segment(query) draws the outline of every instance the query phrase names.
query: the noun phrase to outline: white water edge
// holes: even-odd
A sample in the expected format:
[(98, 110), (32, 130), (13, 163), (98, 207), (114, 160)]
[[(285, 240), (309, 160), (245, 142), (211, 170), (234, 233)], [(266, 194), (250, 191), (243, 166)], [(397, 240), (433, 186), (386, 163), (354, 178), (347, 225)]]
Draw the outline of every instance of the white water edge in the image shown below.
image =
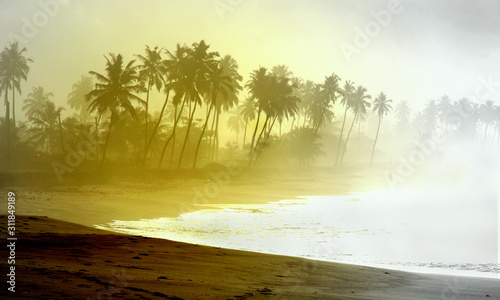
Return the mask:
[(476, 197), (468, 197), (461, 192), (450, 190), (408, 190), (403, 192), (385, 192), (355, 193), (345, 196), (307, 196), (292, 200), (284, 200), (263, 205), (220, 205), (210, 204), (211, 208), (183, 214), (175, 218), (146, 219), (135, 221), (116, 221), (96, 227), (117, 232), (232, 249), (302, 257), (312, 259), (370, 266), (414, 272), (493, 278), (500, 278), (500, 271), (498, 235), (498, 206), (496, 197), (481, 194), (480, 200)]

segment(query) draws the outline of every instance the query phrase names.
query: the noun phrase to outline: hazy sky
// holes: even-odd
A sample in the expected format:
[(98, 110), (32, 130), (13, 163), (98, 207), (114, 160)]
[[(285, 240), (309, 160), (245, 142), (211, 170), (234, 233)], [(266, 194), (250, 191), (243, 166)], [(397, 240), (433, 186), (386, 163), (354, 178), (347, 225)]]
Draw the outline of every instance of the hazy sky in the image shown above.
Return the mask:
[[(364, 85), (373, 96), (383, 90), (393, 101), (408, 100), (419, 110), (426, 101), (447, 94), (453, 99), (473, 95), (477, 90), (500, 105), (500, 1), (483, 0), (479, 1), (452, 0), (444, 1), (372, 1), (342, 0), (320, 1), (218, 0), (174, 1), (88, 0), (84, 1), (70, 0), (12, 1), (0, 0), (0, 44), (2, 48), (8, 44), (9, 36), (18, 35), (28, 50), (28, 56), (34, 60), (27, 84), (23, 84), (23, 100), (33, 86), (40, 85), (55, 95), (54, 100), (59, 106), (64, 104), (73, 83), (90, 70), (103, 72), (105, 60), (103, 56), (109, 52), (122, 53), (128, 61), (134, 54), (143, 52), (145, 45), (174, 49), (176, 43), (189, 44), (205, 39), (214, 51), (232, 55), (240, 65), (240, 72), (246, 80), (250, 71), (261, 66), (271, 67), (277, 64), (286, 64), (297, 76), (319, 82), (333, 71), (342, 78)], [(375, 12), (385, 11), (383, 21), (378, 21)], [(493, 93), (482, 87), (484, 81), (493, 81), (489, 85)], [(160, 106), (161, 99), (152, 99), (154, 106)], [(345, 56), (345, 49), (356, 50)], [(485, 97), (478, 97), (484, 103)]]

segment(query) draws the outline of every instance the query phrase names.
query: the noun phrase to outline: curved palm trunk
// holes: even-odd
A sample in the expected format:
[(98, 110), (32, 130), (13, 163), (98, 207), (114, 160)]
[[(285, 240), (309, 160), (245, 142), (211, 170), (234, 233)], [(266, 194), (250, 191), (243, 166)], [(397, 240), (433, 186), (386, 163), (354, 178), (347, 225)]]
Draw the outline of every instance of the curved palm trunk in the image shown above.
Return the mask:
[(342, 150), (342, 155), (340, 159), (340, 164), (343, 160), (343, 158), (345, 154), (347, 146), (348, 141), (352, 130), (356, 120), (356, 114), (353, 119), (353, 121), (351, 125), (350, 129), (346, 138), (346, 140), (343, 151)]
[(257, 132), (260, 119), (261, 111), (261, 110), (259, 107), (257, 118), (256, 124), (252, 138), (250, 150), (250, 158), (252, 157), (254, 144), (255, 140), (255, 137)]
[[(151, 145), (158, 128), (162, 120), (163, 115), (168, 102), (169, 95), (170, 91), (168, 91), (163, 105), (161, 110), (160, 113), (158, 121), (156, 123), (152, 133), (151, 137), (148, 142), (146, 146), (142, 163), (143, 168), (144, 167), (146, 162), (147, 154)], [(147, 124), (146, 126), (146, 140), (147, 138)]]
[[(269, 129), (267, 132), (263, 142), (261, 143), (266, 144), (267, 142), (273, 127), (277, 118), (276, 116), (270, 124)], [(262, 152), (263, 151), (259, 151), (258, 153), (257, 151), (257, 155), (255, 159), (255, 163), (258, 160)]]
[(100, 165), (99, 170), (102, 171), (104, 164), (105, 158), (107, 151), (109, 140), (110, 134), (114, 119), (114, 113), (112, 112), (111, 114), (109, 128), (108, 126), (108, 131), (106, 137), (102, 156)]
[(175, 133), (177, 125), (181, 115), (182, 115), (182, 111), (184, 107), (186, 100), (186, 96), (185, 96), (180, 109), (179, 115), (176, 119), (174, 115), (175, 120), (174, 121), (173, 129), (172, 133), (167, 140), (162, 150), (162, 153), (159, 162), (158, 168), (160, 168), (166, 149), (168, 145), (172, 139), (173, 136), (175, 136)]
[(209, 141), (209, 155), (210, 161), (213, 161), (214, 156), (215, 138), (215, 126), (216, 118), (214, 117), (212, 121), (211, 129), (211, 133)]
[(381, 119), (379, 115), (379, 120), (377, 129), (376, 136), (373, 146), (370, 160), (370, 164), (371, 164), (374, 156), (374, 153), (376, 145), (378, 139), (379, 131), (381, 123)]
[(188, 125), (185, 137), (181, 151), (179, 158), (178, 165), (177, 163), (177, 168), (180, 168), (181, 166), (184, 153), (187, 143), (187, 142), (189, 138), (189, 134), (192, 124), (195, 112), (197, 107), (196, 102), (192, 110), (188, 124)]
[[(144, 157), (146, 157), (146, 155), (148, 148), (148, 111), (149, 97), (151, 85), (151, 81), (149, 80), (148, 82), (148, 86), (146, 98), (145, 111), (145, 126), (144, 145)], [(142, 165), (144, 166), (145, 159), (143, 159), (143, 161)]]
[(251, 154), (249, 164), (251, 164), (256, 153), (259, 145), (259, 143), (263, 134), (267, 129), (269, 117), (267, 115), (262, 129), (257, 139), (251, 152)]
[(218, 162), (218, 158), (219, 140), (219, 123), (220, 111), (218, 111), (216, 115), (215, 135), (214, 149), (215, 157), (215, 161)]
[(337, 152), (336, 158), (335, 165), (337, 165), (339, 157), (340, 151), (341, 142), (343, 134), (343, 132), (345, 124), (347, 112), (348, 107), (346, 103), (345, 108), (345, 109), (341, 131), (338, 143)]
[(197, 145), (194, 157), (193, 166), (194, 169), (196, 166), (197, 158), (202, 139), (206, 129), (209, 119), (213, 106), (213, 104), (211, 104), (209, 108), (205, 122), (199, 139)]
[(64, 151), (63, 137), (62, 130), (61, 117), (59, 112), (58, 116), (59, 130), (60, 136), (61, 152), (62, 154)]
[(98, 161), (99, 157), (99, 142), (98, 125), (98, 117), (96, 117), (95, 120), (95, 126), (96, 142), (96, 162)]
[[(175, 147), (176, 141), (176, 136), (175, 131), (172, 138), (172, 145), (170, 155), (169, 165), (169, 169), (171, 169), (173, 164), (173, 160)], [(177, 118), (177, 105), (174, 109), (174, 118)]]

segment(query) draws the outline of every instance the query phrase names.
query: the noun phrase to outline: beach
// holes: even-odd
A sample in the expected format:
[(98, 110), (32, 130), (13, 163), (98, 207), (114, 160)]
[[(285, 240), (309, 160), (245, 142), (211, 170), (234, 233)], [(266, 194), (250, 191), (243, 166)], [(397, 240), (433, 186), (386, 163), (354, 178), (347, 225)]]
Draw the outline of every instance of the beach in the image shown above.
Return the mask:
[[(135, 220), (143, 218), (174, 217), (183, 212), (192, 211), (215, 204), (244, 204), (262, 203), (305, 195), (343, 194), (349, 191), (369, 191), (384, 184), (384, 177), (371, 173), (345, 173), (340, 176), (327, 170), (313, 174), (288, 172), (276, 173), (264, 172), (257, 176), (233, 173), (223, 169), (205, 171), (206, 177), (149, 182), (117, 182), (105, 184), (54, 187), (42, 186), (34, 187), (22, 186), (11, 189), (16, 193), (16, 235), (18, 239), (16, 251), (16, 293), (8, 292), (6, 282), (0, 293), (1, 299), (246, 299), (259, 298), (282, 299), (500, 299), (499, 280), (463, 277), (419, 274), (376, 268), (311, 260), (300, 258), (265, 254), (188, 244), (166, 240), (118, 234), (97, 229), (92, 226), (116, 220)], [(2, 230), (6, 229), (7, 219), (2, 207)], [(2, 246), (1, 257), (9, 257), (6, 248)], [(7, 270), (6, 259), (2, 259), (2, 270)]]

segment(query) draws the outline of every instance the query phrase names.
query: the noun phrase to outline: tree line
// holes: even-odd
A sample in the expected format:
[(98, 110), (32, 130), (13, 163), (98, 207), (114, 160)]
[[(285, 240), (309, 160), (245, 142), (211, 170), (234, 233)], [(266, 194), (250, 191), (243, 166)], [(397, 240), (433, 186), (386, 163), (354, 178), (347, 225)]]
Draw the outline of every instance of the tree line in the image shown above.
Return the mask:
[[(393, 112), (393, 102), (382, 92), (372, 99), (365, 87), (331, 74), (320, 83), (298, 78), (284, 64), (270, 68), (260, 67), (251, 72), (248, 81), (244, 83), (235, 59), (211, 50), (209, 44), (202, 40), (191, 45), (177, 45), (173, 51), (158, 47), (146, 47), (143, 54), (136, 54), (134, 59), (126, 61), (121, 53), (105, 55), (105, 72), (91, 71), (74, 84), (66, 102), (75, 113), (71, 117), (61, 118), (63, 107), (57, 107), (51, 99), (55, 96), (40, 86), (33, 87), (21, 107), (27, 121), (16, 121), (16, 95), (21, 94), (22, 82), (26, 81), (33, 61), (26, 57), (26, 48), (21, 48), (18, 43), (12, 43), (0, 53), (0, 91), (4, 96), (6, 111), (2, 121), (1, 140), (3, 167), (10, 170), (12, 160), (17, 167), (23, 163), (29, 167), (46, 166), (65, 153), (80, 141), (92, 136), (92, 155), (85, 154), (85, 164), (99, 169), (112, 165), (126, 164), (144, 168), (157, 167), (179, 168), (192, 167), (219, 160), (219, 152), (245, 161), (250, 165), (257, 163), (265, 152), (275, 148), (302, 165), (322, 155), (322, 143), (332, 143), (331, 163), (337, 165), (343, 162), (356, 124), (359, 138), (362, 126), (370, 115), (376, 118), (376, 131), (372, 137), (368, 162), (374, 161), (384, 118)], [(429, 100), (423, 110), (413, 115), (407, 101), (399, 101), (394, 110), (395, 124), (385, 130), (397, 135), (410, 128), (420, 137), (439, 132), (450, 132), (457, 135), (482, 137), (497, 145), (500, 137), (500, 109), (491, 99), (482, 104), (474, 103), (465, 98), (455, 101), (444, 95), (439, 101)], [(219, 146), (220, 127), (227, 127), (236, 133), (236, 143)], [(163, 95), (160, 112), (150, 110), (150, 99), (152, 95)], [(319, 135), (332, 134), (328, 141)], [(220, 124), (225, 115), (228, 124)], [(239, 135), (242, 130), (242, 142)]]

